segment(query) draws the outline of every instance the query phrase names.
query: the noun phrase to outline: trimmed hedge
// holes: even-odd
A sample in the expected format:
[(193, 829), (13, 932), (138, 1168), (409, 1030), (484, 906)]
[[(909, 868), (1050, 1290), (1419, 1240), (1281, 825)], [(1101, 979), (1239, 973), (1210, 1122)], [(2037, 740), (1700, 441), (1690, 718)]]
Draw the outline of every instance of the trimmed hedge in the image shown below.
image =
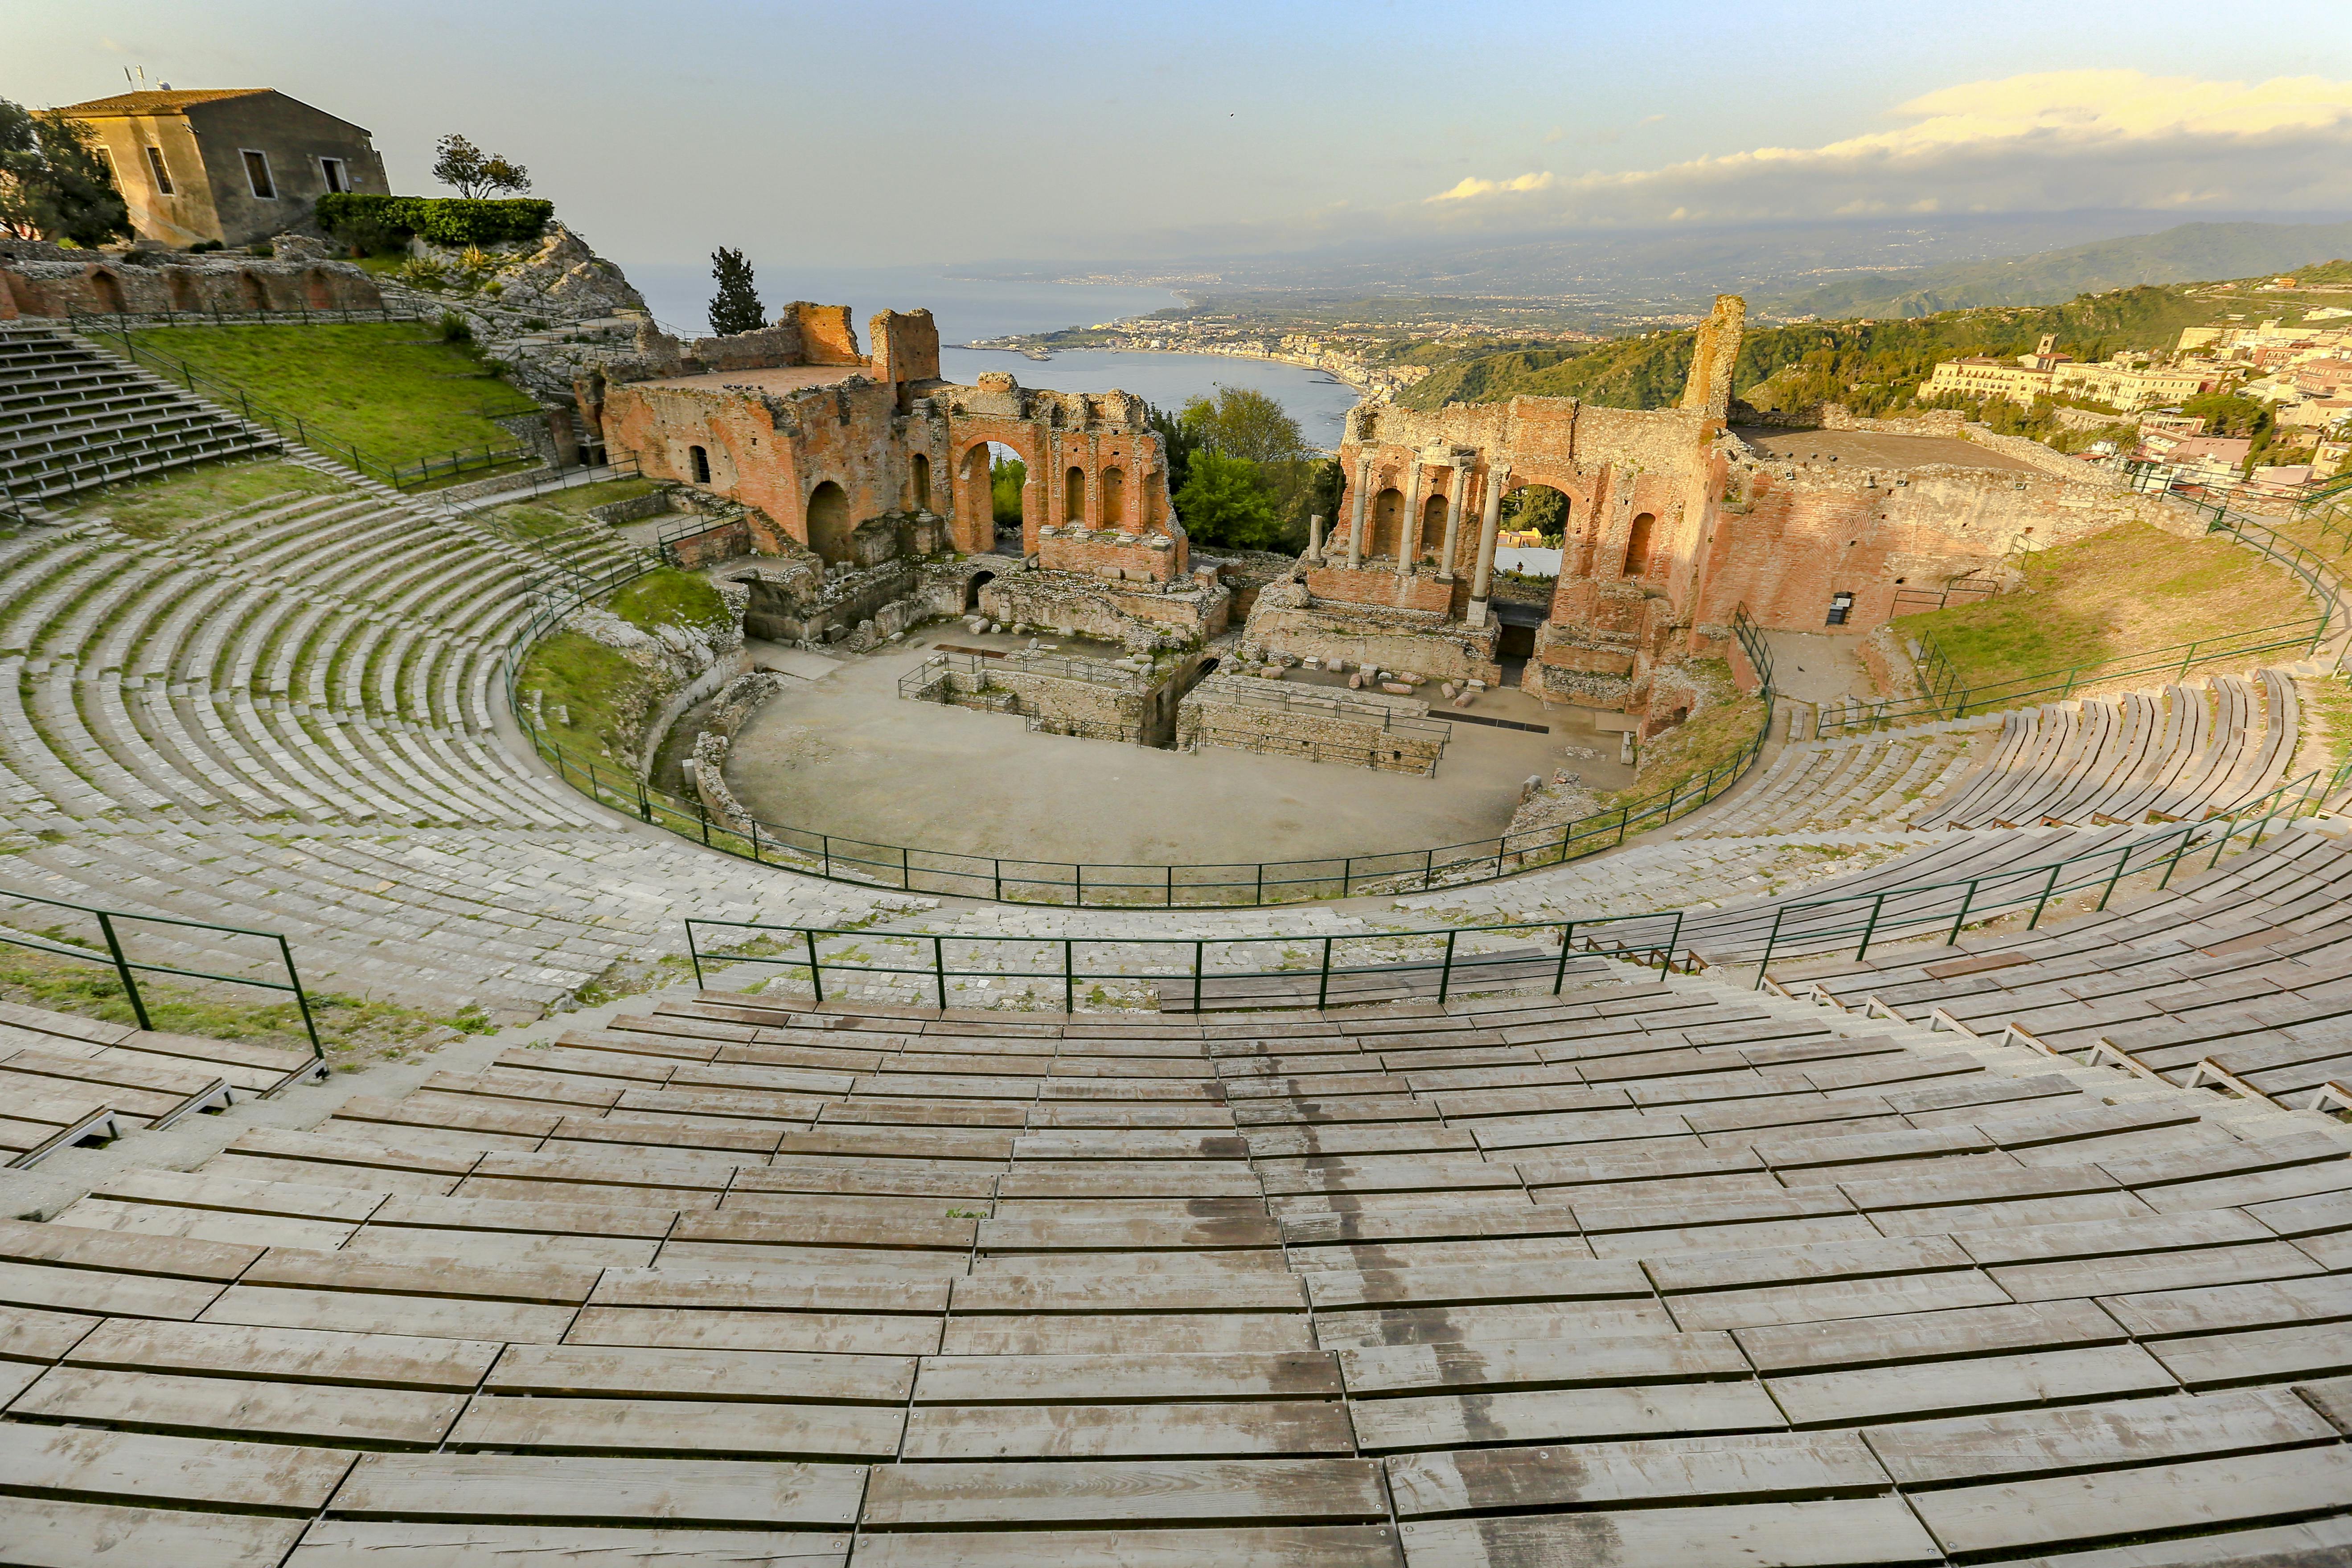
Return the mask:
[(434, 243), (451, 246), (479, 245), (533, 238), (542, 233), (554, 210), (551, 201), (529, 198), (493, 200), (408, 197), (355, 193), (332, 193), (318, 197), (315, 211), (320, 225), (338, 235), (355, 226), (367, 225), (419, 236)]

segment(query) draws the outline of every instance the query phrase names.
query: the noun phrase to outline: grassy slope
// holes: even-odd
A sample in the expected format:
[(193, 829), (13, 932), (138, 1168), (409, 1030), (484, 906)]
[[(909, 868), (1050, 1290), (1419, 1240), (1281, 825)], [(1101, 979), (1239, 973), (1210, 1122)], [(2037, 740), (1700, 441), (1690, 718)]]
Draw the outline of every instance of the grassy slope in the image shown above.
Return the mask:
[(1977, 604), (1898, 618), (1892, 625), (1906, 637), (1931, 630), (1969, 689), (1979, 689), (2085, 664), (2210, 637), (2252, 631), (2316, 614), (2297, 583), (2240, 546), (2211, 540), (2183, 541), (2141, 524), (2129, 524), (2029, 557), (2023, 587)]
[(444, 342), (425, 322), (370, 322), (150, 329), (139, 335), (143, 345), (180, 359), (296, 416), (381, 461), (403, 463), (455, 450), (512, 446), (514, 438), (491, 417), (532, 412), (531, 398), (496, 377), (467, 346)]
[(269, 460), (208, 463), (139, 481), (110, 486), (79, 499), (68, 513), (78, 518), (107, 517), (117, 530), (142, 539), (160, 539), (204, 519), (268, 498), (326, 494), (350, 489), (344, 481), (295, 464)]
[[(558, 630), (534, 646), (517, 678), (516, 689), (526, 709), (537, 692), (543, 730), (558, 745), (584, 757), (618, 759), (625, 751), (633, 756), (639, 739), (637, 731), (655, 700), (653, 673), (614, 650), (574, 630)], [(619, 591), (608, 607), (624, 620), (648, 631), (660, 625), (709, 627), (726, 616), (724, 600), (708, 581), (690, 574), (665, 568), (644, 574)]]

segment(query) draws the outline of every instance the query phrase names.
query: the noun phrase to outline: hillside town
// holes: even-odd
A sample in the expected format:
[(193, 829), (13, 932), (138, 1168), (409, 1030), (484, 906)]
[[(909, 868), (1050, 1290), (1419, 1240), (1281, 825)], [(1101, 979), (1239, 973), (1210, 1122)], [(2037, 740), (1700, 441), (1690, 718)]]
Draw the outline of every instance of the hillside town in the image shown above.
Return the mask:
[[(2277, 319), (2185, 328), (2170, 352), (2126, 351), (2089, 363), (2056, 349), (2054, 336), (2045, 334), (2032, 352), (2009, 359), (1972, 355), (1939, 363), (1916, 394), (1921, 401), (2001, 399), (2027, 409), (2047, 401), (2063, 416), (2136, 426), (2137, 446), (2095, 442), (2084, 457), (2141, 464), (2147, 483), (2224, 492), (2248, 500), (2289, 500), (2342, 469), (2352, 452), (2352, 309), (2330, 306), (2310, 310), (2292, 325)], [(2184, 410), (2183, 405), (2219, 394), (2263, 406), (2275, 433), (2264, 457), (2290, 456), (2291, 462), (2255, 463), (2255, 437), (2212, 430), (2209, 417)], [(2291, 290), (2295, 280), (2279, 277), (2270, 287)]]

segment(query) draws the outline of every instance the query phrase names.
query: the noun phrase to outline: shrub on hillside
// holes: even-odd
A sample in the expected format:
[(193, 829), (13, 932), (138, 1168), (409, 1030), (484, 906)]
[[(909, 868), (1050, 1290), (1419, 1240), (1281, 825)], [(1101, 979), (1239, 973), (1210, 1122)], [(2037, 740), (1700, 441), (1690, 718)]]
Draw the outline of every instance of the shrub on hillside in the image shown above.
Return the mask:
[(318, 222), (331, 232), (354, 245), (387, 233), (415, 235), (444, 247), (477, 246), (530, 239), (541, 235), (552, 216), (553, 203), (543, 199), (520, 198), (497, 200), (396, 196), (358, 193), (334, 193), (320, 197), (315, 206)]

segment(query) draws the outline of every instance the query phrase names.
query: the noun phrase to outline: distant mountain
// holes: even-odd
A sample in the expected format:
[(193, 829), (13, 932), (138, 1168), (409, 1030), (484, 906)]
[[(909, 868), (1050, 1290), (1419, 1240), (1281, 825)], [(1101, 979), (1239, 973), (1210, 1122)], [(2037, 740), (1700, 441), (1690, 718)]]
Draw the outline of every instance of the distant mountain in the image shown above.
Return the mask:
[(1914, 317), (1980, 305), (2036, 305), (2060, 302), (2082, 294), (2141, 284), (2246, 278), (2352, 255), (2352, 223), (2294, 225), (2248, 222), (2186, 224), (2154, 234), (2103, 239), (2011, 258), (1958, 262), (1901, 270), (1858, 273), (1823, 284), (1764, 292), (1750, 303), (1763, 312), (1780, 316), (1855, 317)]

